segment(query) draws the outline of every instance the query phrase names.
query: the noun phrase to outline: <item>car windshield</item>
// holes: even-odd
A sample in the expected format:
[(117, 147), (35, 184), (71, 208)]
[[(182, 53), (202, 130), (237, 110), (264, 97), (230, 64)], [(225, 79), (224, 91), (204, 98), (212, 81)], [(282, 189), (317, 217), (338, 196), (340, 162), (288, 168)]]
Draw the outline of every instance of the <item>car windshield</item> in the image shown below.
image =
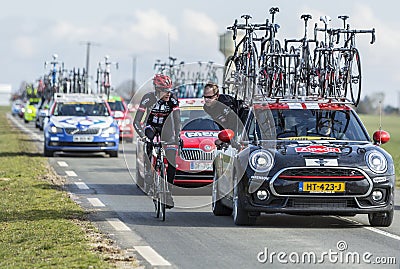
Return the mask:
[(105, 104), (106, 103), (98, 103), (92, 102), (94, 103), (57, 103), (53, 115), (56, 116), (109, 116), (109, 113)]
[(180, 113), (181, 115), (181, 119), (182, 129), (183, 131), (202, 130), (200, 131), (207, 130), (212, 130), (219, 131), (220, 129), (219, 127), (203, 109), (202, 107), (196, 108), (198, 107), (196, 107), (189, 110), (189, 109), (182, 108)]
[[(271, 139), (275, 137), (275, 139), (310, 140), (316, 139), (362, 141), (367, 141), (369, 140), (366, 132), (352, 110), (346, 109), (335, 110), (331, 109), (272, 109), (270, 110), (260, 110), (255, 113), (256, 117), (249, 126), (248, 131), (248, 135), (250, 139)], [(269, 114), (269, 117), (264, 116)]]
[(110, 107), (111, 110), (114, 111), (125, 111), (125, 108), (122, 101), (109, 101), (108, 103)]

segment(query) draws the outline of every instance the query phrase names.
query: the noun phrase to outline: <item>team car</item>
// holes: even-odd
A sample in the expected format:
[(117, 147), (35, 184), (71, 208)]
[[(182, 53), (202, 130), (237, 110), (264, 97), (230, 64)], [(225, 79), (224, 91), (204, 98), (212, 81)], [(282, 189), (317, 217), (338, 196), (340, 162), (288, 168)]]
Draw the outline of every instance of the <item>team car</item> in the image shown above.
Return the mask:
[(111, 111), (106, 101), (107, 97), (104, 95), (78, 94), (55, 94), (54, 102), (50, 110), (49, 120), (44, 127), (44, 155), (48, 157), (53, 156), (54, 152), (59, 151), (68, 152), (103, 152), (107, 153), (112, 157), (118, 157), (119, 137), (119, 130), (118, 125), (111, 115)]
[(328, 215), (351, 216), (358, 214), (368, 214), (370, 226), (391, 226), (394, 210), (395, 171), (392, 157), (378, 145), (389, 141), (389, 134), (381, 130), (374, 132), (372, 141), (361, 121), (349, 104), (329, 101), (305, 101), (299, 102), (282, 100), (272, 102), (257, 100), (239, 116), (244, 124), (244, 130), (240, 134), (228, 129), (219, 132), (219, 144), (214, 162), (214, 178), (212, 196), (212, 210), (215, 215), (233, 215), (234, 223), (238, 225), (253, 225), (260, 213), (281, 213), (305, 215)]
[(42, 99), (42, 100), (39, 104), (37, 110), (35, 122), (35, 127), (42, 131), (47, 120), (48, 120), (49, 110), (52, 104), (53, 100)]
[[(215, 150), (215, 142), (217, 139), (220, 128), (203, 109), (204, 102), (202, 98), (183, 98), (179, 100), (182, 128), (180, 134), (181, 141), (180, 150), (178, 150), (176, 158), (176, 173), (174, 181), (174, 185), (190, 187), (198, 187), (207, 185), (213, 183), (213, 171), (212, 167)], [(139, 138), (137, 145), (137, 156), (136, 160), (137, 176), (137, 182), (140, 187), (143, 187), (143, 180), (145, 176), (144, 159), (145, 161), (144, 144)]]
[(176, 173), (174, 181), (174, 185), (191, 186), (202, 186), (210, 184), (213, 182), (212, 166), (215, 150), (215, 140), (217, 139), (220, 128), (203, 109), (204, 101), (202, 98), (185, 99), (183, 97), (179, 102), (181, 114), (181, 119), (182, 129), (180, 133), (180, 137), (182, 142), (181, 147), (176, 157)]
[(120, 131), (120, 140), (128, 141), (129, 142), (133, 142), (134, 136), (133, 120), (131, 114), (130, 116), (129, 110), (123, 98), (119, 96), (110, 96), (108, 100), (108, 103), (110, 107), (114, 117), (118, 124)]
[(21, 110), (24, 106), (23, 101), (19, 99), (12, 101), (12, 103), (11, 112), (12, 116), (15, 116), (19, 115), (19, 114)]

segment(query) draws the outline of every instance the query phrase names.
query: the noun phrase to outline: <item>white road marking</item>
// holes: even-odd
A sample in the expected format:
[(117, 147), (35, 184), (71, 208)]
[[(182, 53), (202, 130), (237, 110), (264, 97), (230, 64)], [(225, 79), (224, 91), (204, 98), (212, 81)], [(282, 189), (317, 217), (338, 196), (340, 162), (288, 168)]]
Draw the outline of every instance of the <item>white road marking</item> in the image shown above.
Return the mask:
[[(370, 231), (386, 236), (396, 240), (399, 240), (400, 242), (400, 236), (394, 234), (378, 229), (374, 227), (363, 226), (365, 227), (362, 227)], [(355, 224), (362, 225), (364, 224), (357, 221), (350, 219), (349, 219), (345, 217), (337, 217), (339, 218)]]
[(154, 250), (154, 249), (149, 246), (135, 246), (136, 251), (144, 258), (153, 266), (170, 266), (172, 265)]
[(366, 229), (379, 234), (389, 237), (393, 239), (398, 240), (400, 241), (400, 236), (394, 234), (378, 229), (374, 227), (363, 227)]
[(83, 182), (74, 182), (74, 183), (78, 188), (83, 190), (86, 189), (86, 190), (90, 188)]
[(62, 161), (59, 161), (57, 162), (60, 167), (68, 167), (68, 164), (66, 162)]
[(87, 200), (93, 205), (91, 206), (100, 207), (105, 207), (105, 204), (102, 203), (100, 199), (96, 198), (87, 198)]
[(115, 230), (120, 231), (131, 231), (131, 230), (127, 225), (117, 218), (108, 218), (110, 219), (106, 219), (106, 220), (110, 225), (114, 227)]
[(65, 171), (65, 173), (68, 175), (66, 176), (75, 177), (78, 175), (73, 171)]
[(29, 136), (35, 140), (39, 140), (39, 141), (43, 142), (44, 140), (43, 136), (41, 136), (31, 131), (15, 119), (16, 118), (12, 116), (8, 114), (7, 113), (8, 118), (12, 120), (14, 123), (14, 124), (18, 125), (19, 128), (24, 132), (29, 134)]

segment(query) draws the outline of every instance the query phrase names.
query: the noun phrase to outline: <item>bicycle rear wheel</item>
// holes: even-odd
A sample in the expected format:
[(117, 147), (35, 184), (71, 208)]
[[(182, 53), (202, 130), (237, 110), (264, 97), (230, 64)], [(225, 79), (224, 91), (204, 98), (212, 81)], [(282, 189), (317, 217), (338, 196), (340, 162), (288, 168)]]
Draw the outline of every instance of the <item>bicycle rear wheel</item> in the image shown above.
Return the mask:
[(235, 95), (237, 91), (237, 87), (240, 83), (239, 76), (240, 64), (240, 60), (235, 56), (229, 56), (226, 61), (225, 64), (223, 79), (223, 92), (224, 94), (228, 94)]
[(359, 102), (361, 93), (361, 89), (362, 83), (361, 78), (361, 67), (360, 56), (358, 50), (354, 48), (352, 52), (350, 63), (350, 82), (349, 80), (350, 85), (351, 99), (355, 106), (357, 106)]

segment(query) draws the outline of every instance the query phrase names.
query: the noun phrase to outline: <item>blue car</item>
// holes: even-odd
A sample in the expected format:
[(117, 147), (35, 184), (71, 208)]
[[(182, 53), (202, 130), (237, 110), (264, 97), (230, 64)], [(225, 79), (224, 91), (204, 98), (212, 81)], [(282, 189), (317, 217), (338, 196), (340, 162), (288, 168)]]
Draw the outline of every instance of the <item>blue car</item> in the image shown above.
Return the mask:
[(118, 125), (111, 115), (111, 111), (106, 101), (106, 96), (101, 95), (79, 94), (55, 94), (54, 102), (50, 110), (49, 120), (44, 128), (44, 156), (48, 157), (52, 157), (55, 151), (70, 152), (104, 152), (110, 155), (110, 157), (118, 157), (119, 137), (119, 130)]

